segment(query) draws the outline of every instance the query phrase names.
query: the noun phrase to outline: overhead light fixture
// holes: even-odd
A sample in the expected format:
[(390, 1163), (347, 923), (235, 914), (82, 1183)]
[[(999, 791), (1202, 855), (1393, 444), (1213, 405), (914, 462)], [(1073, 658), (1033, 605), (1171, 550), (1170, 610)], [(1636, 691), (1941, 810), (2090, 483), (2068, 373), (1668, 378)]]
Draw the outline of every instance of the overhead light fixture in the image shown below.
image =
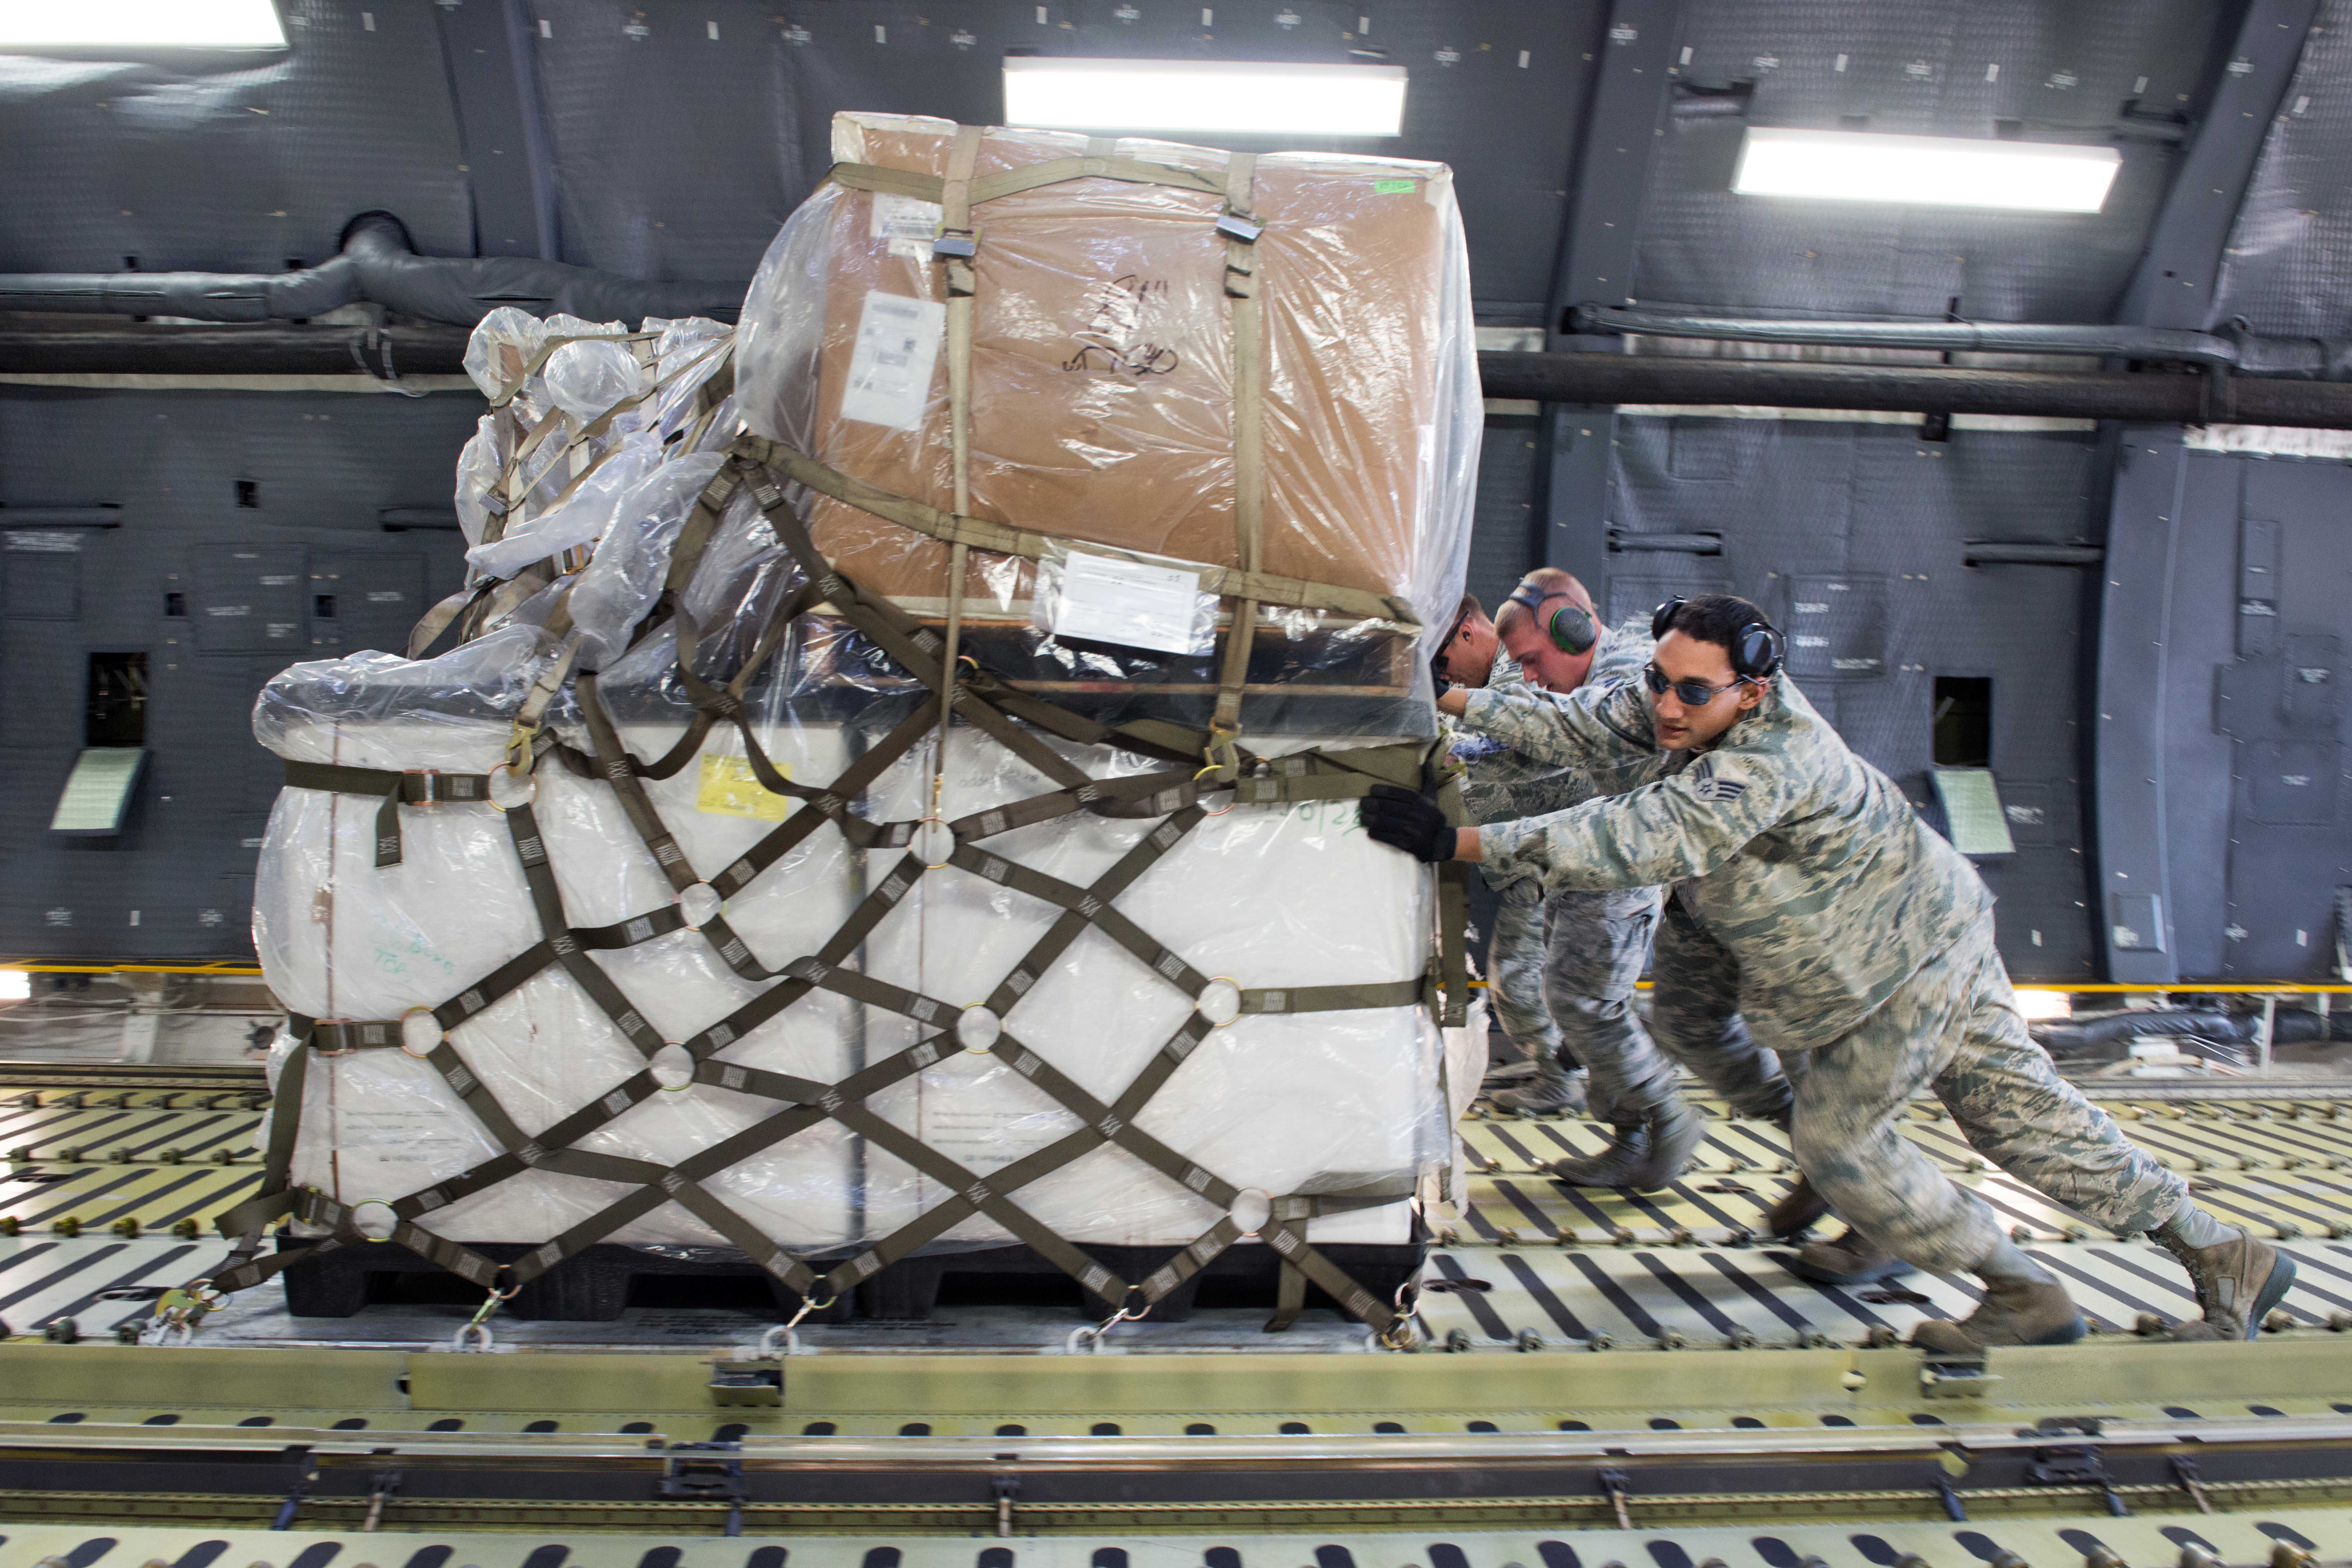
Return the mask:
[(1731, 187), (1740, 195), (2063, 213), (2100, 212), (2122, 161), (2114, 147), (1750, 127)]
[(287, 39), (273, 0), (0, 0), (0, 51), (35, 48), (160, 47), (217, 48), (286, 48)]
[(1280, 134), (1342, 137), (1392, 137), (1400, 134), (1408, 72), (1394, 66), (1017, 57), (1004, 59), (1005, 123), (1021, 126), (1195, 134)]

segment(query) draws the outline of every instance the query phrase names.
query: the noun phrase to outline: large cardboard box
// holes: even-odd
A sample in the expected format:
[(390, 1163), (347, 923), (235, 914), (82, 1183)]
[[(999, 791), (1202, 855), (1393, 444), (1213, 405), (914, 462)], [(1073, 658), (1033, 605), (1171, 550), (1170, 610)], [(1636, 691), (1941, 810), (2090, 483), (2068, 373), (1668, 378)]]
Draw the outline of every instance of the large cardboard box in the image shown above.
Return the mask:
[[(1234, 357), (1221, 195), (1087, 176), (976, 205), (970, 471), (972, 514), (1045, 534), (1222, 565), (1243, 565), (1234, 519)], [(1477, 413), (1465, 259), (1449, 172), (1442, 164), (1290, 153), (1257, 158), (1250, 207), (1264, 230), (1249, 248), (1264, 316), (1265, 571), (1391, 595), (1430, 588), (1429, 552), (1450, 530), (1450, 488), (1475, 461)], [(945, 510), (954, 508), (942, 269), (929, 246), (940, 209), (913, 197), (823, 185), (779, 236), (745, 303), (740, 376), (746, 421), (845, 473)], [(921, 609), (946, 593), (947, 546), (835, 500), (819, 500), (814, 521), (818, 543), (855, 577)], [(1202, 171), (1223, 187), (1228, 154), (1171, 143), (992, 128), (979, 142), (976, 177), (1058, 159), (1105, 154)], [(835, 120), (834, 153), (839, 163), (943, 175), (955, 132), (946, 121), (845, 113)], [(1033, 574), (1005, 558), (975, 553), (964, 590), (977, 605), (1008, 609), (1027, 596)]]

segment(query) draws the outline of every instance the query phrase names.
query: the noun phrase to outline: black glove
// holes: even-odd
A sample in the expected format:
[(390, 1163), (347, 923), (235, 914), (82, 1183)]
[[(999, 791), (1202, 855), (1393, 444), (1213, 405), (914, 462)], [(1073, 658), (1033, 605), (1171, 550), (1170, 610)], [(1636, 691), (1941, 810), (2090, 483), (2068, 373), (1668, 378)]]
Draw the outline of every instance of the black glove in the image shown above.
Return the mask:
[(1450, 689), (1453, 683), (1448, 675), (1445, 656), (1442, 651), (1431, 660), (1430, 666), (1433, 683), (1433, 696), (1442, 695)]
[(1425, 863), (1438, 863), (1454, 859), (1457, 833), (1433, 798), (1393, 784), (1375, 784), (1360, 803), (1360, 821), (1372, 839), (1411, 854)]

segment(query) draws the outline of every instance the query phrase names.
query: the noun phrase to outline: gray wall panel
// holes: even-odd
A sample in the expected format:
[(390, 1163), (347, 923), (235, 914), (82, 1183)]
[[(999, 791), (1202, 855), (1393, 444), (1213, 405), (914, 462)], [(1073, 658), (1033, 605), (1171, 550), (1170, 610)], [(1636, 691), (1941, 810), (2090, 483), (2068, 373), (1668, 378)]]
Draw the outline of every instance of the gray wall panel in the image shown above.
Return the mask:
[(1989, 676), (1994, 680), (1994, 765), (2009, 803), (2040, 810), (2042, 823), (2015, 855), (1979, 863), (1996, 896), (2002, 952), (2020, 977), (2087, 977), (2094, 963), (2077, 791), (2084, 584), (2074, 568), (1963, 566), (1967, 539), (2081, 540), (2094, 508), (2094, 443), (2089, 434), (1957, 432), (1948, 443), (1923, 442), (1906, 426), (1634, 416), (1620, 419), (1619, 474), (1610, 521), (1628, 533), (1721, 532), (1722, 557), (1677, 557), (1621, 550), (1610, 557), (1612, 613), (1675, 591), (1727, 586), (1758, 601), (1787, 627), (1808, 623), (1798, 604), (1830, 602), (1830, 585), (1881, 600), (1883, 667), (1799, 678), (1810, 699), (1861, 754), (1895, 778), (1918, 804), (1929, 803), (1935, 677)]
[(1466, 585), (1493, 615), (1520, 579), (1538, 563), (1535, 554), (1536, 507), (1540, 478), (1538, 446), (1539, 425), (1534, 416), (1488, 416), (1484, 434)]
[(285, 0), (291, 49), (262, 65), (226, 63), (205, 68), (0, 55), (0, 271), (116, 270), (135, 256), (139, 268), (278, 272), (293, 258), (313, 262), (335, 251), (344, 224), (370, 208), (394, 212), (428, 253), (470, 255), (470, 220), (446, 79), (430, 7), (385, 0)]
[[(119, 527), (77, 532), (85, 591), (72, 620), (0, 615), (0, 715), (12, 739), (0, 774), (0, 948), (26, 955), (111, 959), (224, 958), (249, 953), (249, 880), (262, 824), (278, 787), (275, 760), (250, 738), (250, 710), (259, 685), (289, 661), (396, 644), (426, 599), (456, 588), (463, 565), (456, 531), (383, 531), (380, 509), (446, 506), (456, 455), (481, 410), (478, 397), (228, 394), (112, 394), (13, 388), (0, 394), (0, 541), (15, 507), (119, 505)], [(121, 837), (78, 841), (48, 835), (48, 816), (82, 742), (88, 658), (93, 651), (147, 654), (149, 768)], [(237, 480), (252, 481), (254, 506), (238, 505)], [(167, 615), (172, 593), (182, 594), (185, 616)], [(208, 618), (222, 605), (250, 613)]]
[[(2165, 899), (2166, 951), (2131, 951), (2105, 931), (2116, 979), (2321, 979), (2333, 968), (2335, 889), (2352, 884), (2352, 821), (2347, 821), (2341, 689), (2352, 623), (2345, 591), (2352, 582), (2352, 538), (2341, 522), (2352, 502), (2352, 466), (2337, 461), (2181, 451), (2134, 430), (2118, 485), (2103, 621), (2099, 809), (2105, 920), (2153, 891)], [(2276, 600), (2247, 652), (2243, 566), (2248, 521), (2273, 525), (2256, 532), (2275, 539)]]
[[(2237, 735), (2228, 845), (2228, 924), (2221, 973), (2233, 977), (2322, 977), (2333, 967), (2334, 889), (2352, 882), (2352, 831), (2346, 826), (2343, 742), (2344, 643), (2351, 637), (2352, 537), (2343, 521), (2352, 510), (2352, 466), (2330, 461), (2201, 458), (2197, 466), (2231, 462), (2242, 476), (2238, 519), (2276, 520), (2278, 526), (2280, 655), (2239, 660), (2229, 686), (2238, 698), (2225, 721)], [(2217, 572), (2179, 574), (2179, 590), (2200, 605), (2200, 625), (2233, 621), (2237, 528), (2223, 526)], [(2242, 709), (2265, 697), (2252, 719)], [(2226, 648), (2228, 633), (2210, 637)]]
[(2325, 0), (2236, 216), (2208, 321), (2217, 322), (2242, 315), (2255, 332), (2343, 336), (2352, 332), (2352, 300), (2342, 282), (2352, 259), (2352, 108), (2342, 88), (2352, 68), (2352, 0)]
[[(1727, 189), (1744, 124), (1738, 117), (1676, 118), (1664, 137), (1641, 246), (1636, 291), (1643, 302), (1842, 315), (1940, 316), (1956, 295), (1964, 314), (2000, 320), (2106, 320), (2142, 247), (2173, 163), (2166, 148), (2126, 144), (2124, 169), (2101, 214), (2082, 216), (1999, 214), (1736, 196)], [(2104, 143), (2118, 103), (2137, 96), (2160, 110), (2183, 108), (2194, 93), (2221, 7), (2209, 0), (2092, 0), (2060, 6), (2022, 0), (1953, 0), (1898, 6), (1859, 6), (1839, 0), (1758, 5), (1743, 0), (1700, 0), (1685, 26), (1687, 79), (1712, 86), (1746, 79), (1756, 83), (1747, 124), (1982, 137), (1997, 118), (2023, 121), (2028, 140)]]
[[(2144, 655), (2168, 674), (2162, 760), (2168, 910), (2175, 967), (2183, 976), (2217, 976), (2231, 969), (2231, 950), (2224, 929), (2233, 923), (2227, 910), (2234, 746), (2216, 727), (2219, 674), (2233, 659), (2231, 605), (2244, 465), (2211, 454), (2189, 453), (2184, 456), (2170, 563), (2171, 604), (2161, 624), (2125, 628), (2124, 642), (2147, 645)], [(2129, 713), (2109, 703), (2102, 708), (2127, 723)]]

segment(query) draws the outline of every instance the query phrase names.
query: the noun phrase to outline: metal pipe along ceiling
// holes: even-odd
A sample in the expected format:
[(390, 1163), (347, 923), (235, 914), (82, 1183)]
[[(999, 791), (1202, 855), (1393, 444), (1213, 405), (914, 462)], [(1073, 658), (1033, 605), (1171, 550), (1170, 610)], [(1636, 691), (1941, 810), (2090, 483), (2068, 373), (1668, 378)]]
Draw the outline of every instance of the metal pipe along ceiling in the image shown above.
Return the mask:
[(1478, 356), (1486, 396), (1581, 405), (1743, 405), (2119, 420), (2152, 424), (2235, 423), (2325, 428), (2352, 428), (2352, 384), (2206, 374), (2029, 372), (1922, 366), (1739, 361), (1607, 353), (1489, 353)]
[(148, 273), (0, 275), (0, 311), (168, 316), (216, 323), (306, 320), (352, 303), (372, 302), (405, 316), (470, 328), (492, 309), (511, 304), (540, 313), (563, 311), (592, 321), (700, 315), (733, 321), (746, 289), (743, 283), (665, 282), (623, 279), (595, 270), (527, 258), (444, 258), (417, 256), (403, 224), (387, 213), (362, 214), (346, 227), (340, 254), (316, 267), (279, 274)]
[(1629, 334), (1748, 342), (1969, 353), (2084, 354), (2147, 362), (2181, 363), (2224, 368), (2247, 375), (2352, 380), (2352, 339), (2272, 338), (2125, 325), (2014, 323), (1953, 321), (1791, 321), (1689, 315), (1653, 310), (1587, 304), (1576, 308), (1577, 331), (1601, 334)]
[[(1485, 396), (1575, 405), (1728, 405), (2106, 419), (2158, 424), (2238, 423), (2324, 428), (2352, 428), (2352, 384), (2195, 374), (2021, 372), (1920, 366), (1800, 363), (1612, 354), (1487, 352), (1478, 355)], [(277, 324), (223, 327), (125, 323), (121, 327), (42, 331), (0, 329), (0, 374), (294, 374), (378, 370), (386, 343), (400, 375), (453, 373), (461, 369), (467, 333), (446, 326), (392, 326), (372, 348), (359, 327)]]

